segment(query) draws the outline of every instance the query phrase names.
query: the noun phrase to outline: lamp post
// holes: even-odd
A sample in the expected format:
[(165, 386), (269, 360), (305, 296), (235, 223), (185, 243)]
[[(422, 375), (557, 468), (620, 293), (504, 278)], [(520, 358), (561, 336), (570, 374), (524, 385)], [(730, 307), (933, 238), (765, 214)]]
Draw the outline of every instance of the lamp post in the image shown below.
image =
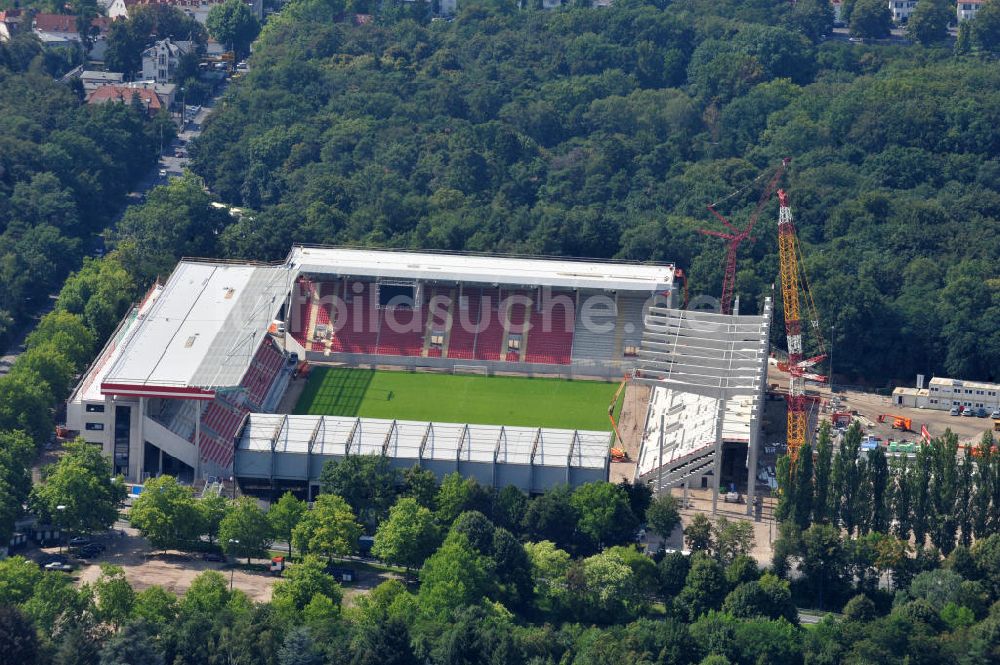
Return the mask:
[(55, 506), (59, 517), (57, 517), (57, 525), (59, 528), (59, 553), (61, 554), (63, 550), (63, 543), (64, 539), (63, 528), (63, 515), (67, 507), (62, 504)]
[[(230, 585), (229, 589), (231, 593), (233, 589), (233, 583), (235, 568), (235, 563), (231, 569)], [(228, 543), (231, 547), (233, 544), (238, 545), (240, 541), (236, 539), (229, 539)], [(232, 549), (232, 547), (229, 548)]]

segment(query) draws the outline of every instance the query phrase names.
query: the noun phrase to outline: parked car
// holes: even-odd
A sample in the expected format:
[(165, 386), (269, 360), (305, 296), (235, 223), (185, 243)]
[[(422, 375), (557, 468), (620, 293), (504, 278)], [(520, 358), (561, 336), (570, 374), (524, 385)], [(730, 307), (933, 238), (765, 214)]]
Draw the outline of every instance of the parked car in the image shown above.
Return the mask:
[(975, 413), (975, 410), (971, 407), (966, 407), (962, 413), (963, 418), (964, 417), (974, 417)]
[(951, 416), (959, 416), (961, 413), (961, 408), (957, 406), (953, 406), (950, 410), (950, 412), (949, 412)]
[(44, 570), (51, 571), (70, 572), (74, 570), (74, 567), (70, 564), (58, 561), (54, 561), (49, 563), (44, 566)]
[(159, 177), (164, 178), (168, 177), (167, 176), (167, 172), (166, 169), (160, 169), (159, 172)]
[(69, 559), (65, 555), (59, 554), (53, 554), (45, 557), (39, 560), (39, 566), (44, 569), (46, 565), (53, 563), (68, 563)]
[(226, 558), (222, 554), (213, 552), (208, 552), (202, 555), (202, 560), (210, 562), (225, 562)]
[(994, 409), (991, 414), (990, 417), (996, 419), (1000, 419), (1000, 408), (996, 409)]
[(70, 540), (68, 544), (71, 547), (82, 547), (90, 544), (91, 543), (90, 539), (82, 536), (78, 536)]

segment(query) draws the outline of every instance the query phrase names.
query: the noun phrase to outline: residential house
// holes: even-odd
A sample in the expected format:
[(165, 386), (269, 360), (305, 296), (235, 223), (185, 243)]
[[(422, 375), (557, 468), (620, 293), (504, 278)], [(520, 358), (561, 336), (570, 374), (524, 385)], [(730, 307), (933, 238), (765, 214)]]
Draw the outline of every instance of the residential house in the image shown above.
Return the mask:
[(149, 117), (154, 117), (164, 105), (154, 90), (135, 85), (105, 85), (94, 90), (87, 98), (87, 103), (94, 105), (109, 103), (118, 103), (131, 104), (134, 98), (138, 97), (139, 103), (143, 105)]
[(172, 108), (177, 100), (178, 89), (178, 85), (171, 83), (158, 83), (153, 80), (138, 81), (128, 84), (128, 87), (148, 89), (153, 90), (159, 98), (163, 106), (169, 109)]
[(142, 53), (142, 78), (163, 84), (172, 82), (176, 70), (182, 57), (194, 48), (193, 42), (183, 41), (173, 41), (169, 38), (157, 41)]
[(892, 16), (893, 21), (897, 24), (903, 24), (907, 23), (910, 16), (913, 12), (917, 4), (917, 0), (888, 0), (889, 6)]
[(957, 22), (961, 23), (962, 22), (974, 18), (983, 5), (986, 0), (958, 0), (956, 10)]
[[(34, 15), (33, 24), (33, 30), (45, 46), (62, 46), (81, 41), (76, 22), (76, 17), (71, 15), (39, 13)], [(97, 34), (92, 43), (88, 57), (97, 60), (102, 60), (106, 49), (106, 37), (110, 27), (111, 19), (107, 17), (95, 17), (92, 22), (93, 27), (97, 29)]]
[(9, 40), (20, 30), (21, 22), (24, 17), (20, 9), (11, 9), (4, 11), (0, 11), (0, 42)]
[(203, 25), (205, 24), (209, 13), (214, 6), (221, 4), (226, 0), (112, 0), (108, 10), (108, 15), (113, 18), (128, 17), (129, 9), (138, 5), (161, 4), (176, 7)]
[(123, 74), (115, 72), (92, 71), (86, 70), (81, 72), (79, 77), (83, 85), (84, 91), (89, 94), (98, 88), (107, 85), (121, 85), (123, 81)]

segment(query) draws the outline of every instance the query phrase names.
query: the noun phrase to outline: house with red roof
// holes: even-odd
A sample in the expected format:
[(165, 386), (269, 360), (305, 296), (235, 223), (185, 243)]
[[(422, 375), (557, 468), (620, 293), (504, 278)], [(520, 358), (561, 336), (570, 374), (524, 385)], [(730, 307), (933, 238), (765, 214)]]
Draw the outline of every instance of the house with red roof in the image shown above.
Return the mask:
[(94, 105), (110, 103), (132, 104), (134, 98), (138, 97), (139, 103), (143, 105), (149, 117), (154, 117), (164, 105), (160, 98), (154, 90), (147, 87), (128, 85), (104, 85), (91, 92), (87, 99), (87, 103)]
[[(81, 39), (76, 24), (76, 17), (72, 15), (60, 14), (38, 13), (33, 17), (32, 26), (34, 32), (46, 47), (64, 46), (74, 42), (80, 43)], [(112, 22), (112, 18), (100, 16), (93, 19), (92, 24), (95, 33), (92, 37), (92, 42), (89, 56), (96, 60), (102, 60), (106, 49), (106, 37)]]

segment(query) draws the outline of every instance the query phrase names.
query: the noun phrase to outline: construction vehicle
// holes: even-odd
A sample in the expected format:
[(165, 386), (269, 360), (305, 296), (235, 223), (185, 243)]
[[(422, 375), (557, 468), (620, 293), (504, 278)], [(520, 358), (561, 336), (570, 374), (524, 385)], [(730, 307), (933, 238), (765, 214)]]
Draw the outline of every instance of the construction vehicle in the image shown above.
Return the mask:
[(996, 432), (1000, 432), (1000, 419), (995, 419), (994, 422), (993, 427), (993, 431)]
[(912, 431), (912, 419), (907, 417), (890, 414), (881, 414), (877, 416), (878, 423), (885, 423), (888, 419), (892, 419), (892, 429), (898, 429), (902, 431)]
[[(821, 335), (817, 312), (804, 275), (800, 278), (801, 263), (799, 247), (787, 193), (780, 188), (777, 193), (779, 201), (778, 241), (779, 249), (779, 268), (783, 303), (788, 355), (789, 393), (787, 400), (787, 439), (788, 453), (792, 463), (796, 462), (799, 448), (806, 443), (807, 429), (807, 397), (805, 389), (806, 380), (823, 383), (827, 381), (827, 377), (811, 371), (816, 364), (826, 358), (825, 346)], [(800, 317), (800, 292), (804, 292), (811, 317), (808, 328), (811, 340), (819, 353), (806, 357), (805, 352), (803, 323)]]
[(626, 375), (621, 382), (608, 408), (608, 416), (615, 434), (615, 444), (611, 447), (609, 452), (611, 462), (624, 462), (628, 461), (628, 457), (627, 453), (622, 447), (624, 444), (619, 428), (614, 416), (615, 407), (617, 406), (619, 399), (627, 384), (629, 377)]
[[(707, 209), (730, 231), (729, 233), (705, 229), (699, 231), (704, 234), (720, 238), (728, 242), (726, 257), (722, 294), (720, 303), (722, 314), (732, 314), (735, 291), (737, 253), (740, 245), (743, 241), (748, 239), (752, 242), (750, 234), (762, 210), (773, 194), (790, 160), (786, 157), (778, 166), (762, 192), (746, 226), (742, 229), (738, 229), (727, 219), (716, 210), (718, 203), (708, 204)], [(739, 193), (738, 191), (730, 195), (727, 199)]]
[(830, 415), (831, 424), (836, 428), (847, 428), (853, 423), (853, 415), (848, 412), (835, 412)]

